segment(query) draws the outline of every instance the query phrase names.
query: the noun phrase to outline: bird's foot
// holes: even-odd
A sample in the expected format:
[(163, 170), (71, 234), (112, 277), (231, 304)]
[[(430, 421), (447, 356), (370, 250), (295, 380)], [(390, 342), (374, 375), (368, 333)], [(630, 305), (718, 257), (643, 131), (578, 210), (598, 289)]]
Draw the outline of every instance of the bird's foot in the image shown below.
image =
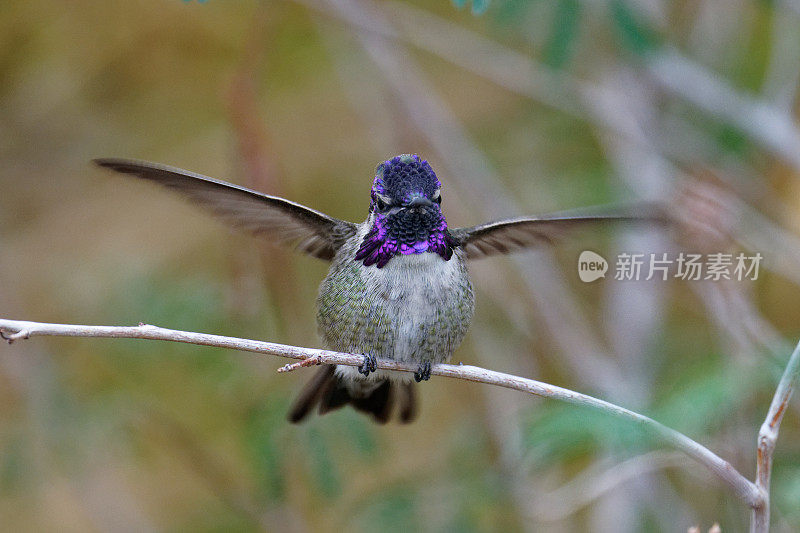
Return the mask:
[(416, 382), (426, 381), (430, 379), (431, 373), (431, 364), (429, 361), (419, 365), (417, 371), (413, 374)]
[(375, 357), (371, 355), (364, 355), (364, 360), (362, 364), (358, 367), (358, 371), (366, 377), (371, 373), (377, 371), (377, 362)]

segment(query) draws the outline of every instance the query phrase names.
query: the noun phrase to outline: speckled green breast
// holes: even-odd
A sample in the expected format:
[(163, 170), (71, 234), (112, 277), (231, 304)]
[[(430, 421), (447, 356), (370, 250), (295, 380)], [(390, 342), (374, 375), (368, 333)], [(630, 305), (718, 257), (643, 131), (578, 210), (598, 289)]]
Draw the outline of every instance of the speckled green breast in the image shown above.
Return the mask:
[(379, 358), (418, 362), (440, 362), (448, 360), (465, 335), (474, 312), (474, 296), (464, 261), (457, 253), (447, 262), (437, 254), (427, 253), (393, 257), (382, 270), (373, 266), (367, 267), (353, 258), (355, 247), (345, 245), (336, 258), (328, 275), (320, 286), (317, 317), (319, 331), (328, 348), (340, 351), (369, 354)]

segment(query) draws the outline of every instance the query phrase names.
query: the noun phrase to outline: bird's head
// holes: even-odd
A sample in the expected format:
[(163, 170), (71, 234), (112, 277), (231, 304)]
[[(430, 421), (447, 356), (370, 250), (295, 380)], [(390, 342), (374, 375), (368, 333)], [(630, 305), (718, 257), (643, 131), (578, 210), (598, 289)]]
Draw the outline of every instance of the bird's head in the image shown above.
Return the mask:
[(430, 252), (438, 253), (446, 261), (453, 255), (445, 218), (441, 211), (441, 184), (428, 162), (417, 155), (403, 154), (383, 162), (377, 168), (371, 192), (370, 217), (371, 227), (356, 255), (357, 260), (363, 259), (366, 266), (374, 264), (380, 269), (396, 254), (406, 255)]
[(433, 170), (426, 160), (421, 159), (418, 155), (403, 154), (383, 162), (378, 165), (371, 193), (371, 211), (376, 214), (396, 215), (402, 212), (426, 211), (429, 207), (438, 212), (438, 207), (441, 203), (441, 184)]

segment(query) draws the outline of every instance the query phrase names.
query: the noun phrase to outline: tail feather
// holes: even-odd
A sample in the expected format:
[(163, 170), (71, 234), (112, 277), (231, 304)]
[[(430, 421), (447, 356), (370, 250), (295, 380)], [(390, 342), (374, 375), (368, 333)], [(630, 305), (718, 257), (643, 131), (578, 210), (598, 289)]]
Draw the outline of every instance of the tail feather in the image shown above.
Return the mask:
[(327, 365), (320, 369), (306, 385), (301, 392), (290, 409), (288, 416), (289, 421), (293, 423), (297, 423), (304, 419), (310, 411), (318, 402), (321, 396), (335, 379), (335, 366)]
[(392, 385), (389, 380), (385, 380), (365, 397), (359, 398), (350, 397), (350, 403), (358, 410), (372, 415), (377, 423), (384, 424), (387, 422), (390, 416), (393, 403), (393, 397), (391, 393)]
[(417, 412), (417, 407), (416, 390), (414, 384), (410, 383), (401, 383), (396, 388), (400, 410), (399, 416), (402, 423), (410, 423), (416, 418)]
[(319, 406), (319, 414), (322, 415), (339, 408), (351, 402), (351, 397), (347, 388), (340, 378), (334, 375), (326, 384), (320, 395)]
[(400, 405), (399, 419), (403, 424), (413, 420), (416, 414), (416, 401), (413, 383), (394, 383), (389, 380), (382, 381), (373, 388), (361, 394), (352, 392), (341, 378), (335, 374), (335, 365), (326, 365), (318, 371), (307, 384), (290, 409), (288, 415), (289, 422), (296, 423), (301, 421), (318, 405), (319, 414), (322, 415), (348, 404), (352, 405), (357, 410), (371, 415), (377, 423), (384, 424), (390, 419), (395, 400)]

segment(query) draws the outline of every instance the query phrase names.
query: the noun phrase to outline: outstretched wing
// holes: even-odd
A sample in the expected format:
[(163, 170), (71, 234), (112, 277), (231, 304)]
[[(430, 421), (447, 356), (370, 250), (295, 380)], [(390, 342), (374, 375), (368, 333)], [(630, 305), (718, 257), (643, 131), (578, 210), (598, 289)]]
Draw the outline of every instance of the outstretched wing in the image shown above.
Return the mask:
[(320, 259), (331, 260), (346, 239), (356, 233), (356, 224), (333, 218), (304, 206), (281, 198), (266, 195), (235, 185), (183, 170), (163, 165), (141, 161), (121, 159), (95, 159), (97, 165), (154, 182), (179, 192), (192, 201), (208, 209), (227, 223), (253, 234), (270, 240), (296, 243), (297, 249)]
[(568, 212), (532, 217), (522, 217), (492, 222), (470, 227), (451, 229), (450, 233), (457, 246), (465, 250), (467, 259), (475, 259), (494, 255), (511, 253), (522, 249), (551, 243), (566, 232), (580, 227), (620, 222), (639, 222), (662, 223), (667, 221), (662, 209), (655, 205), (646, 204), (628, 208), (608, 208), (591, 212)]

